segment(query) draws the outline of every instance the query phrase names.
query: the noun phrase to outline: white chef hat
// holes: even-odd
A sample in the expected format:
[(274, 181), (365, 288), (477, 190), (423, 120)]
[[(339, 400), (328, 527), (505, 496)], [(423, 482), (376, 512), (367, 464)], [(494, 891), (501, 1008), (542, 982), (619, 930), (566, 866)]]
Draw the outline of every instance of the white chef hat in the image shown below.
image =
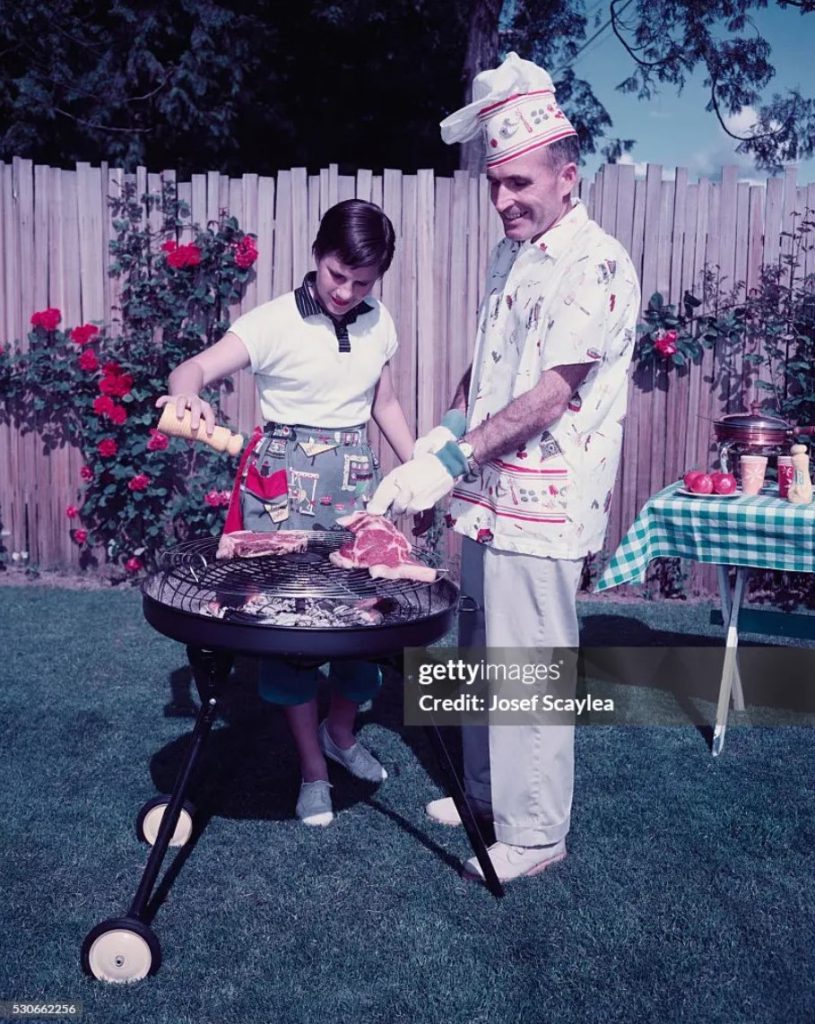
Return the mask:
[(501, 164), (565, 137), (578, 134), (556, 103), (554, 86), (550, 75), (543, 69), (511, 52), (498, 68), (479, 73), (473, 80), (471, 103), (445, 118), (440, 125), (443, 142), (449, 143), (462, 142), (475, 137), (481, 129), (485, 134), (488, 167)]

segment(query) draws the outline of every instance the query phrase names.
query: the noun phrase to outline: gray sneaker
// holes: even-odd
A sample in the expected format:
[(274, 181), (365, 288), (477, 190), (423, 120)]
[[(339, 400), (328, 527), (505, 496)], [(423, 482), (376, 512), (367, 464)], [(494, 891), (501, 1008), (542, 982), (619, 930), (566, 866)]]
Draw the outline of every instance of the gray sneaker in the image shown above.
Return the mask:
[(338, 747), (329, 734), (325, 720), (319, 725), (318, 736), (320, 747), (325, 756), (340, 764), (348, 770), (353, 776), (366, 781), (377, 783), (384, 781), (387, 777), (387, 772), (377, 759), (364, 747), (358, 742), (354, 743), (349, 749), (345, 750)]
[(296, 816), (305, 824), (311, 826), (326, 826), (332, 821), (334, 817), (330, 792), (331, 784), (324, 780), (319, 780), (312, 782), (302, 782), (296, 808)]

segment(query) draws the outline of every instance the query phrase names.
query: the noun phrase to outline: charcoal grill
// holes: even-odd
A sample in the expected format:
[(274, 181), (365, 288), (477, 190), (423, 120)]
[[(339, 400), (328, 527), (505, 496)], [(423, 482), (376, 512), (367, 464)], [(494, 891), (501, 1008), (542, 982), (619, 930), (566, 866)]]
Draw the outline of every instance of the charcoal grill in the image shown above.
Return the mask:
[[(458, 590), (443, 574), (432, 584), (406, 580), (373, 580), (366, 569), (346, 570), (334, 566), (327, 557), (351, 536), (346, 531), (330, 531), (310, 537), (307, 550), (278, 557), (218, 560), (213, 537), (185, 542), (165, 553), (157, 570), (142, 587), (144, 617), (157, 631), (185, 645), (201, 704), (189, 746), (171, 794), (150, 799), (140, 810), (135, 824), (139, 838), (153, 845), (139, 886), (127, 915), (98, 923), (85, 938), (81, 955), (83, 969), (102, 981), (131, 983), (157, 971), (161, 961), (160, 945), (154, 931), (145, 923), (149, 899), (169, 846), (184, 846), (193, 832), (195, 809), (185, 796), (204, 742), (214, 722), (235, 655), (282, 656), (306, 665), (344, 657), (379, 659), (400, 653), (405, 647), (422, 647), (439, 639), (451, 628), (458, 603)], [(449, 780), (451, 792), (491, 892), (503, 895), (473, 813), (463, 794), (446, 747), (437, 727), (426, 729), (437, 759)], [(362, 624), (353, 617), (360, 606), (382, 618), (375, 624)]]
[[(219, 560), (215, 559), (216, 542), (209, 538), (180, 545), (165, 555), (159, 572), (147, 580), (143, 588), (144, 615), (155, 629), (174, 639), (204, 648), (300, 658), (319, 659), (359, 656), (361, 652), (371, 658), (434, 642), (450, 628), (458, 596), (456, 587), (442, 576), (433, 585), (406, 580), (373, 579), (365, 569), (347, 570), (334, 566), (327, 557), (351, 536), (345, 531), (326, 531), (309, 540), (308, 549), (285, 556)], [(281, 627), (246, 609), (246, 602), (261, 595), (291, 610), (292, 623)], [(343, 621), (343, 612), (362, 603), (374, 603), (383, 621), (376, 626)], [(309, 617), (321, 619), (333, 617), (337, 624), (330, 626), (309, 623)], [(212, 605), (223, 611), (223, 618), (213, 617)]]

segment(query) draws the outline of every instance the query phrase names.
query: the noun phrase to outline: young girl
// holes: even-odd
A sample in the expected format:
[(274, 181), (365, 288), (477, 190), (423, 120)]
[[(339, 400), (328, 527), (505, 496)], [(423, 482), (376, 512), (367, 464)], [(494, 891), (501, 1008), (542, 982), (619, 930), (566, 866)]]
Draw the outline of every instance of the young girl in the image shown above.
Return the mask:
[[(180, 419), (189, 408), (193, 430), (203, 418), (210, 433), (214, 426), (214, 412), (198, 393), (207, 385), (248, 366), (255, 375), (266, 432), (241, 469), (241, 502), (244, 530), (333, 529), (338, 516), (363, 507), (379, 481), (365, 426), (372, 417), (402, 462), (412, 457), (413, 438), (394, 390), (389, 362), (397, 348), (396, 331), (387, 309), (369, 293), (391, 264), (395, 235), (390, 220), (376, 204), (350, 199), (329, 209), (322, 219), (312, 250), (316, 267), (295, 290), (259, 306), (239, 318), (220, 341), (178, 366), (169, 377), (169, 394), (157, 399), (156, 406), (173, 403)], [(378, 760), (353, 737), (357, 706), (371, 699), (382, 683), (378, 667), (366, 662), (338, 662), (332, 669), (332, 694), (327, 718), (318, 726), (316, 669), (297, 669), (281, 659), (263, 659), (260, 672), (260, 692), (263, 699), (283, 705), (299, 755), (302, 781), (295, 813), (307, 825), (327, 825), (333, 818), (326, 757), (339, 763), (357, 777), (378, 783), (388, 775)]]

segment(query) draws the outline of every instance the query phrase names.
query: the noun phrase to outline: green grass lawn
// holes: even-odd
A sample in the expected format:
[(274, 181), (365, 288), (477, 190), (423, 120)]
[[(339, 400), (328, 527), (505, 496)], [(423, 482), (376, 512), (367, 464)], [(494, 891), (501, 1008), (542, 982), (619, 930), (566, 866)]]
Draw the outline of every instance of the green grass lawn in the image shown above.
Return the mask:
[[(425, 1024), (700, 1022), (704, 1024), (813, 1024), (815, 952), (813, 741), (807, 710), (784, 710), (784, 727), (746, 727), (752, 712), (732, 717), (725, 754), (714, 760), (699, 727), (591, 727), (578, 730), (575, 805), (567, 859), (551, 871), (509, 887), (501, 902), (458, 875), (458, 863), (469, 854), (464, 833), (428, 822), (422, 804), (440, 793), (440, 778), (422, 731), (403, 727), (400, 680), (390, 672), (386, 690), (362, 721), (361, 735), (387, 766), (391, 776), (378, 790), (333, 772), (336, 821), (327, 829), (306, 829), (292, 818), (299, 772), (278, 711), (257, 700), (253, 662), (240, 658), (195, 789), (200, 812), (194, 840), (167, 860), (153, 909), (164, 961), (158, 974), (134, 986), (105, 986), (80, 974), (81, 939), (96, 922), (127, 911), (148, 854), (133, 831), (136, 814), (146, 798), (169, 790), (191, 731), (193, 702), (184, 648), (147, 627), (136, 591), (0, 587), (0, 833), (3, 859), (0, 916), (0, 1000), (82, 1001), (85, 1021), (103, 1024), (307, 1024)], [(598, 643), (716, 637), (706, 604), (589, 601), (581, 602), (584, 641)], [(716, 687), (699, 693), (699, 707), (712, 718)], [(777, 681), (797, 693), (814, 681)]]

